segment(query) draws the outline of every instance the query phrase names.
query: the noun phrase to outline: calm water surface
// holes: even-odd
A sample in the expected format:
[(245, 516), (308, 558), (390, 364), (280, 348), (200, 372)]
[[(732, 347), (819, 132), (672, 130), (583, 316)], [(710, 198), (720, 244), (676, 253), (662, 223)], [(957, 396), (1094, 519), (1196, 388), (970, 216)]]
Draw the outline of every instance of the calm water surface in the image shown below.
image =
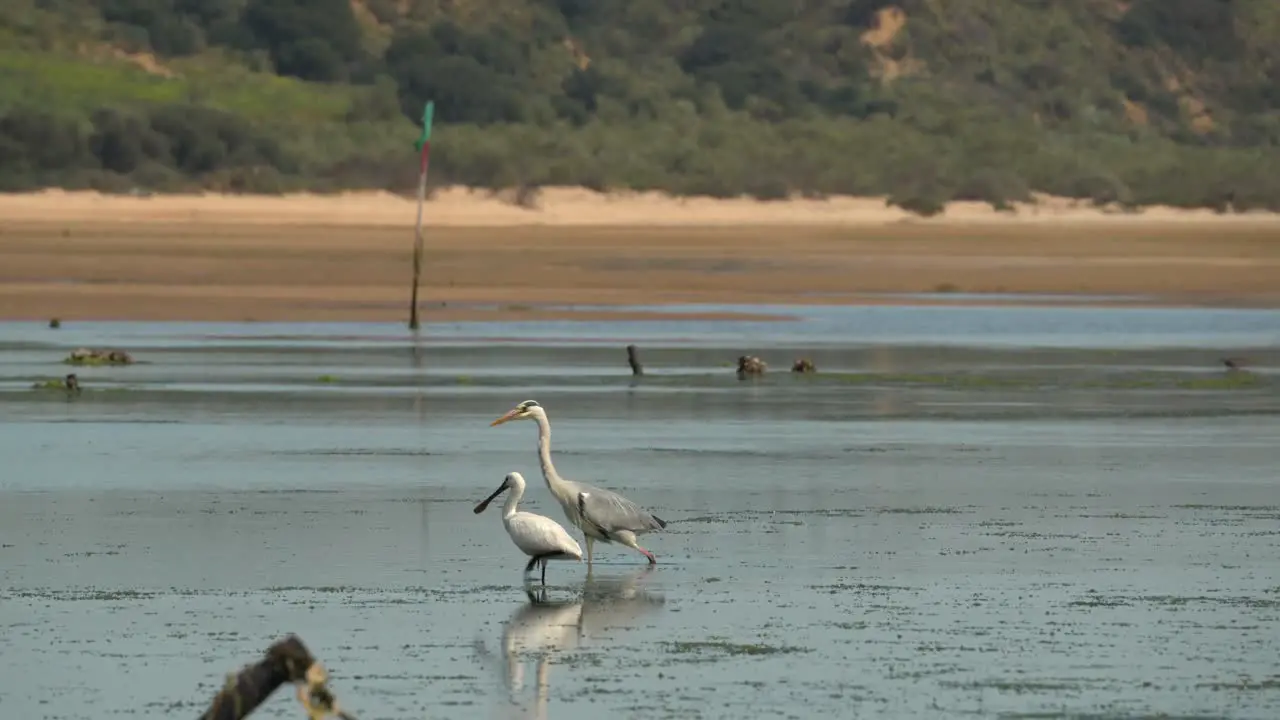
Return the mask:
[[(0, 667), (0, 710), (22, 718), (196, 717), (229, 673), (287, 632), (297, 632), (330, 669), (338, 696), (359, 718), (1037, 717), (1280, 717), (1280, 376), (1280, 313), (1256, 311), (1057, 309), (823, 308), (782, 323), (518, 323), (432, 326), (415, 342), (399, 326), (223, 324), (0, 324)], [(520, 576), (525, 561), (503, 532), (498, 512), (470, 512), (513, 469), (527, 476), (526, 508), (565, 522), (540, 480), (532, 422), (488, 428), (488, 422), (528, 397), (548, 408), (560, 472), (624, 492), (670, 522), (667, 531), (641, 539), (660, 564), (615, 547), (597, 548), (598, 564), (552, 563), (545, 597), (527, 595)], [(59, 360), (79, 345), (124, 346), (141, 362), (124, 368), (74, 368), (87, 389), (78, 398), (30, 386), (69, 371)], [(740, 353), (761, 354), (772, 366), (765, 378), (739, 383), (731, 366)], [(282, 690), (257, 715), (300, 717), (291, 693)], [(650, 374), (631, 379), (620, 347), (637, 341)], [(818, 375), (794, 377), (785, 368), (799, 355), (815, 359)], [(1228, 374), (1218, 360), (1247, 357), (1252, 375)]]

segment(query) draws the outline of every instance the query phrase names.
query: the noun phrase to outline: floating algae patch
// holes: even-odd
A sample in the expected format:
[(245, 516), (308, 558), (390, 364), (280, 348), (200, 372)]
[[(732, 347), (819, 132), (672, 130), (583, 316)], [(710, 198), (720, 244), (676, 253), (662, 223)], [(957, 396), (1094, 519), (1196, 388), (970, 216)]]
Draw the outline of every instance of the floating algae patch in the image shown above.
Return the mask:
[(938, 681), (941, 686), (968, 689), (992, 689), (1003, 692), (1025, 693), (1032, 692), (1066, 691), (1079, 690), (1084, 684), (1101, 681), (1090, 680), (1074, 681), (1042, 681), (1028, 680), (1024, 681), (1006, 680), (994, 680), (965, 682), (947, 681)]
[(823, 624), (828, 627), (832, 627), (844, 630), (864, 630), (870, 627), (870, 623), (866, 621), (841, 621), (837, 622), (830, 622)]
[(20, 590), (10, 591), (8, 595), (15, 598), (29, 598), (62, 601), (108, 601), (152, 599), (160, 595), (160, 592), (128, 590), (71, 589), (65, 590)]
[(1192, 503), (1182, 503), (1169, 506), (1176, 509), (1188, 509), (1207, 510), (1254, 513), (1261, 512), (1273, 512), (1280, 511), (1280, 506), (1274, 505), (1227, 505)]
[(669, 524), (683, 523), (698, 524), (728, 524), (741, 521), (755, 521), (772, 519), (776, 522), (784, 524), (803, 524), (797, 520), (777, 520), (777, 518), (787, 517), (800, 518), (806, 517), (819, 518), (851, 518), (862, 517), (867, 513), (861, 508), (817, 508), (802, 510), (739, 510), (707, 514), (671, 520)]
[[(997, 716), (1002, 720), (1114, 720), (1117, 716), (1113, 714), (1084, 713), (1065, 711), (1045, 711), (1043, 712), (1002, 712)], [(1222, 715), (1194, 715), (1172, 714), (1162, 712), (1140, 715), (1128, 715), (1120, 716), (1130, 720), (1224, 720)]]
[(987, 536), (1027, 539), (1037, 539), (1042, 540), (1057, 539), (1086, 540), (1091, 539), (1080, 534), (1060, 533), (1046, 533), (1030, 531), (1003, 530), (1005, 531), (993, 531), (985, 533)]
[(663, 643), (671, 653), (688, 654), (716, 653), (727, 656), (755, 656), (791, 653), (810, 652), (810, 649), (796, 646), (778, 646), (759, 643), (735, 643), (718, 640), (706, 641), (676, 641)]
[(858, 594), (887, 595), (900, 591), (919, 592), (916, 588), (905, 586), (861, 583), (835, 583), (823, 585), (809, 585), (809, 589), (830, 594), (845, 592), (850, 592)]
[(1220, 682), (1198, 683), (1196, 687), (1207, 688), (1216, 691), (1228, 690), (1233, 691), (1257, 691), (1280, 690), (1280, 675), (1258, 680), (1246, 678), (1233, 682)]
[(1195, 378), (1179, 380), (1176, 386), (1182, 389), (1202, 389), (1225, 390), (1258, 387), (1266, 384), (1264, 379), (1260, 376), (1252, 373), (1230, 373), (1220, 377)]
[(912, 373), (796, 373), (797, 377), (846, 384), (893, 384), (964, 388), (999, 387), (1035, 387), (1045, 384), (1044, 378), (1006, 375), (993, 376), (968, 373), (944, 374)]
[(1150, 520), (1159, 519), (1166, 519), (1167, 515), (1161, 515), (1137, 513), (1117, 512), (1113, 512), (1096, 514), (1092, 513), (1082, 513), (1076, 516), (1080, 518), (1112, 519), (1121, 520), (1148, 519)]
[(1136, 390), (1153, 389), (1214, 390), (1250, 389), (1268, 385), (1265, 376), (1246, 372), (1236, 372), (1211, 377), (1189, 376), (1184, 373), (1150, 372), (1104, 377), (1091, 377), (1048, 375), (1041, 373), (995, 374), (967, 373), (897, 373), (875, 372), (823, 372), (819, 373), (794, 373), (797, 381), (853, 385), (883, 385), (922, 386), (946, 389), (1030, 389), (1050, 387), (1062, 388)]
[(271, 593), (294, 592), (331, 593), (348, 593), (361, 592), (363, 588), (344, 586), (273, 586), (264, 588), (264, 592)]
[(1231, 390), (1256, 388), (1267, 385), (1266, 379), (1260, 375), (1244, 372), (1234, 372), (1223, 375), (1187, 377), (1184, 373), (1147, 372), (1089, 380), (1079, 383), (1080, 387), (1092, 389), (1134, 389)]
[(1256, 608), (1280, 608), (1280, 600), (1239, 596), (1216, 597), (1206, 596), (1145, 595), (1133, 597), (1134, 601), (1157, 605), (1177, 607), (1191, 605), (1219, 605)]
[(68, 391), (74, 389), (67, 385), (66, 379), (51, 379), (50, 380), (40, 381), (33, 384), (31, 389), (40, 390), (55, 390)]
[(426, 451), (413, 449), (379, 448), (320, 448), (316, 449), (270, 451), (269, 454), (280, 456), (345, 456), (368, 457), (410, 457), (429, 456), (434, 454)]
[(926, 506), (926, 507), (881, 508), (876, 511), (881, 514), (902, 514), (906, 515), (925, 514), (964, 514), (971, 513), (974, 511), (955, 508)]
[(687, 518), (683, 518), (677, 521), (670, 522), (693, 523), (710, 523), (725, 524), (733, 522), (732, 518), (728, 516), (703, 515)]
[(1085, 607), (1126, 607), (1144, 604), (1172, 608), (1178, 608), (1192, 606), (1218, 606), (1241, 607), (1256, 609), (1269, 609), (1280, 608), (1280, 599), (1260, 597), (1234, 596), (1215, 597), (1204, 595), (1189, 596), (1171, 595), (1104, 595), (1091, 591), (1082, 598), (1069, 602), (1068, 606)]
[(1121, 597), (1110, 597), (1104, 596), (1091, 592), (1086, 597), (1069, 602), (1068, 605), (1075, 607), (1127, 607), (1133, 604), (1126, 599)]

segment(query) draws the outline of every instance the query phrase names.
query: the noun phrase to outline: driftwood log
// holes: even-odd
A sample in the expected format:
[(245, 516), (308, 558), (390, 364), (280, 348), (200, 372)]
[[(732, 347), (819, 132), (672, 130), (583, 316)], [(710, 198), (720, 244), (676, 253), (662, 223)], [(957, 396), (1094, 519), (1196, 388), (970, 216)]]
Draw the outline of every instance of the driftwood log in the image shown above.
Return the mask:
[(638, 357), (638, 351), (635, 345), (631, 344), (626, 347), (628, 363), (634, 376), (640, 376), (644, 374), (644, 369)]
[(122, 350), (114, 349), (102, 349), (78, 348), (70, 353), (64, 362), (74, 365), (128, 365), (133, 364), (134, 360), (130, 354)]
[(243, 668), (238, 674), (228, 677), (227, 682), (214, 698), (209, 708), (201, 715), (200, 720), (241, 720), (249, 715), (285, 683), (297, 683), (297, 696), (311, 720), (332, 716), (347, 720), (355, 719), (338, 709), (337, 702), (326, 686), (327, 676), (322, 664), (316, 660), (298, 637), (292, 634), (270, 646), (262, 660)]

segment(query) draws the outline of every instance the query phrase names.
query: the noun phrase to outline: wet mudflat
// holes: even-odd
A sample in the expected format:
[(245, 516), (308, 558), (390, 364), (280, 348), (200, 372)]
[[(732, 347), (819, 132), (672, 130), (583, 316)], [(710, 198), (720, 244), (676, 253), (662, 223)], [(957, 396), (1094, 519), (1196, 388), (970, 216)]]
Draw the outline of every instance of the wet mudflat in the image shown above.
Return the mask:
[[(546, 324), (557, 340), (535, 340), (533, 326), (432, 328), (416, 346), (396, 327), (70, 325), (57, 332), (30, 325), (0, 325), (0, 709), (13, 718), (195, 717), (229, 673), (287, 632), (298, 632), (330, 669), (336, 693), (360, 718), (837, 717), (1276, 717), (1280, 710), (1280, 392), (1277, 314), (1190, 316), (1147, 343), (1133, 342), (1150, 323), (1125, 331), (1123, 314), (1085, 323), (1129, 342), (1069, 342), (1086, 331), (1050, 308), (1018, 334), (976, 312), (957, 314), (954, 326), (997, 327), (1003, 337), (920, 347), (935, 309), (901, 337), (839, 342), (869, 332), (867, 324), (832, 334), (839, 318), (752, 327), (734, 342), (701, 327)], [(528, 397), (548, 408), (559, 471), (624, 492), (670, 522), (667, 531), (641, 540), (660, 560), (653, 569), (631, 551), (597, 547), (597, 564), (552, 563), (545, 596), (532, 603), (520, 579), (524, 560), (503, 532), (497, 507), (475, 517), (470, 508), (516, 469), (531, 483), (524, 507), (565, 522), (540, 480), (531, 422), (488, 428), (489, 421)], [(58, 363), (70, 348), (115, 341), (140, 359), (134, 367), (70, 368)], [(741, 352), (765, 356), (772, 370), (758, 381), (738, 382), (731, 363)], [(76, 398), (30, 385), (75, 370), (86, 388)], [(637, 332), (649, 375), (630, 378), (620, 349)], [(259, 712), (266, 717), (299, 717), (294, 699), (284, 691)], [(793, 378), (785, 368), (800, 353), (816, 360), (818, 375)], [(1242, 376), (1216, 365), (1220, 356), (1247, 356), (1254, 371)]]

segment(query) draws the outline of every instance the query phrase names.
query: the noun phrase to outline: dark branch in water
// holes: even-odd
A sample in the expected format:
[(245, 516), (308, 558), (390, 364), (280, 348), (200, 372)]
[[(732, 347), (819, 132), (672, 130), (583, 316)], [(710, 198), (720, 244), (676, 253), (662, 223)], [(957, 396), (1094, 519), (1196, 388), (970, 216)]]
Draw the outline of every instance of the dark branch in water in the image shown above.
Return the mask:
[(200, 720), (241, 720), (249, 715), (286, 682), (298, 684), (297, 696), (312, 720), (332, 715), (343, 720), (355, 720), (350, 716), (338, 709), (336, 700), (326, 686), (327, 675), (321, 663), (316, 660), (298, 637), (292, 634), (269, 647), (264, 658), (258, 662), (247, 666), (234, 676), (230, 676)]

